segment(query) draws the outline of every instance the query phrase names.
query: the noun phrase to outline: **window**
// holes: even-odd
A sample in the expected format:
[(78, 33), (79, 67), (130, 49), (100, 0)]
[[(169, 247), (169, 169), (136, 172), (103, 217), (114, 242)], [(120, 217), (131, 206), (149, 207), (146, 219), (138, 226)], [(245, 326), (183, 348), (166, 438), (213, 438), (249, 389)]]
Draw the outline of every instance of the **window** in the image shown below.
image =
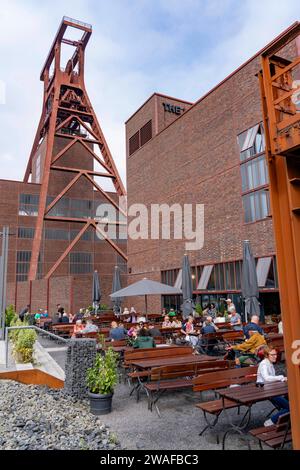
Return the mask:
[[(91, 241), (92, 239), (92, 232), (86, 230), (83, 234), (80, 239), (82, 241)], [(73, 241), (78, 234), (79, 232), (80, 231), (75, 229), (70, 231), (70, 239)]]
[(244, 210), (244, 222), (252, 222), (266, 218), (269, 214), (269, 194), (266, 188), (268, 184), (268, 174), (264, 153), (265, 147), (263, 127), (262, 123), (259, 123), (238, 136), (238, 141), (240, 148), (241, 169), (242, 189), (242, 198)]
[(261, 190), (256, 192), (250, 193), (243, 196), (243, 203), (245, 215), (244, 222), (251, 222), (262, 219), (266, 218), (269, 214), (270, 211), (269, 206), (269, 195), (267, 190)]
[(129, 138), (129, 155), (132, 155), (135, 151), (139, 149), (140, 146), (139, 141), (139, 131), (137, 131), (133, 136)]
[(152, 138), (152, 120), (149, 120), (140, 130), (140, 138), (141, 146), (142, 146)]
[(175, 288), (181, 289), (182, 285), (182, 269), (180, 269), (177, 275), (174, 285)]
[(121, 273), (127, 274), (127, 264), (126, 260), (124, 260), (122, 256), (118, 255), (117, 256), (117, 265), (119, 268)]
[(53, 228), (46, 228), (44, 232), (44, 238), (50, 240), (69, 240), (69, 232), (68, 230)]
[(70, 253), (70, 274), (83, 274), (92, 273), (93, 269), (92, 254), (87, 252), (72, 252), (74, 253)]
[(20, 194), (19, 197), (19, 215), (26, 216), (37, 216), (38, 212), (39, 200), (39, 195), (27, 194)]
[[(28, 279), (28, 274), (30, 266), (31, 256), (31, 251), (17, 251), (16, 273), (16, 281), (18, 282), (27, 281)], [(39, 253), (37, 277), (39, 280), (42, 276), (42, 268), (41, 257)]]
[(151, 140), (152, 136), (152, 120), (149, 120), (146, 124), (139, 129), (134, 135), (129, 138), (129, 156), (131, 155), (150, 140)]
[(24, 227), (18, 227), (18, 238), (25, 238), (30, 239), (34, 238), (35, 229), (34, 228)]

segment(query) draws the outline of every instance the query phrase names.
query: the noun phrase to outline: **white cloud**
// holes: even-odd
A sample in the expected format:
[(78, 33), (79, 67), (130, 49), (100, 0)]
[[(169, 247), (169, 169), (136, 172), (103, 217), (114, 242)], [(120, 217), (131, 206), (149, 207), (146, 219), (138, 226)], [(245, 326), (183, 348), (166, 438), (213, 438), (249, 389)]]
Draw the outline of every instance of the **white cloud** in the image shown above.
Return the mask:
[[(6, 104), (0, 107), (1, 178), (22, 179), (40, 115), (42, 103), (42, 84), (39, 80), (39, 74), (63, 14), (93, 24), (93, 33), (86, 52), (86, 80), (87, 90), (122, 178), (125, 183), (125, 135), (124, 122), (155, 90), (194, 102), (292, 23), (298, 19), (300, 10), (298, 0), (257, 0), (185, 0), (158, 0), (154, 2), (143, 0), (116, 0), (112, 2), (91, 0), (59, 0), (40, 2), (36, 0), (2, 0), (0, 40), (1, 70), (0, 77), (6, 84)], [(15, 156), (12, 161), (7, 155)]]

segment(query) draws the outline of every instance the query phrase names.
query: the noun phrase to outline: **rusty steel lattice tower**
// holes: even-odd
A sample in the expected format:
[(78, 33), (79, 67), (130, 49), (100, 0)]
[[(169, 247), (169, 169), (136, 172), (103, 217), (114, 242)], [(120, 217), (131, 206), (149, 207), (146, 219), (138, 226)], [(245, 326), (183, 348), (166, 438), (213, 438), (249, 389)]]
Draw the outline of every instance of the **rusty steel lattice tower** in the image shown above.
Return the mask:
[[(85, 49), (92, 32), (92, 26), (64, 16), (42, 70), (40, 78), (44, 83), (44, 92), (42, 112), (23, 182), (28, 182), (30, 174), (34, 183), (41, 183), (38, 212), (33, 243), (29, 274), (29, 280), (36, 279), (44, 225), (45, 221), (60, 221), (80, 224), (81, 228), (78, 233), (44, 276), (46, 278), (50, 277), (86, 231), (91, 227), (97, 229), (103, 237), (123, 259), (127, 260), (126, 254), (108, 235), (103, 224), (125, 225), (125, 221), (115, 220), (105, 221), (97, 220), (93, 217), (67, 217), (61, 214), (51, 215), (51, 211), (64, 197), (68, 191), (84, 179), (86, 184), (101, 195), (102, 199), (115, 208), (117, 214), (125, 216), (125, 212), (115, 199), (95, 179), (108, 178), (113, 183), (117, 196), (125, 196), (126, 193), (104, 136), (86, 91), (84, 80), (84, 59)], [(60, 181), (60, 187), (58, 193), (49, 201), (50, 178)], [(72, 49), (73, 54), (66, 62), (66, 67), (62, 67), (62, 46)], [(79, 33), (80, 39), (75, 40), (66, 38), (64, 33), (71, 31), (73, 36)], [(70, 160), (70, 152), (76, 147), (79, 158)], [(101, 171), (94, 171), (94, 165), (96, 161), (101, 167)], [(85, 157), (80, 157), (80, 148)], [(82, 185), (78, 192), (82, 194)], [(65, 158), (65, 163), (60, 163)]]
[(300, 450), (300, 357), (299, 353), (300, 341), (300, 23), (296, 22), (264, 51), (261, 57), (262, 69), (259, 75), (266, 140), (267, 156), (270, 184), (270, 197), (272, 208), (272, 215), (275, 237), (277, 262), (285, 348), (288, 377), (288, 383), (292, 426), (293, 448)]

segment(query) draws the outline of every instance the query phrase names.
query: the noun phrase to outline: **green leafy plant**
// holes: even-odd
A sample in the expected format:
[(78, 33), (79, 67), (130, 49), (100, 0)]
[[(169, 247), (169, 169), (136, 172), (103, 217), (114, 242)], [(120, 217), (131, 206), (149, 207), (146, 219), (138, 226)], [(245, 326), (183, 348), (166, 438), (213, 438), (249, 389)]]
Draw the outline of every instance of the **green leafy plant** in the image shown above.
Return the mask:
[(113, 351), (112, 348), (108, 348), (105, 355), (97, 354), (94, 365), (93, 367), (87, 370), (87, 385), (91, 393), (105, 395), (113, 393), (114, 386), (116, 385), (118, 378), (117, 366), (118, 358), (118, 354)]
[(198, 316), (202, 316), (203, 311), (202, 307), (200, 303), (196, 303), (195, 307), (195, 311), (200, 315)]
[(107, 304), (100, 304), (100, 310), (109, 310), (109, 308)]
[(13, 353), (16, 358), (20, 361), (24, 363), (33, 362), (33, 358), (34, 346), (37, 336), (36, 332), (32, 329), (23, 329), (15, 331), (19, 333), (15, 337), (13, 349)]
[(104, 349), (105, 343), (105, 335), (102, 333), (98, 333), (98, 339), (99, 347), (100, 345), (102, 349)]
[(12, 322), (17, 320), (18, 318), (15, 310), (13, 305), (10, 305), (6, 308), (5, 313), (5, 326), (7, 327), (11, 326), (11, 324)]

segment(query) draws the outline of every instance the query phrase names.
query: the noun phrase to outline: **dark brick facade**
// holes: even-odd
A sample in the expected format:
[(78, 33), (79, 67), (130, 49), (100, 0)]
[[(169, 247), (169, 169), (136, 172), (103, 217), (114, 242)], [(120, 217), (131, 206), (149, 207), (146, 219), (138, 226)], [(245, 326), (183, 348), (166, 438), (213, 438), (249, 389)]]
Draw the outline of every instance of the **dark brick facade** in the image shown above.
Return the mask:
[[(200, 265), (237, 260), (242, 258), (242, 240), (250, 240), (253, 253), (258, 257), (268, 256), (275, 253), (272, 221), (270, 217), (254, 223), (244, 223), (244, 215), (241, 196), (242, 190), (240, 164), (240, 151), (236, 137), (242, 132), (262, 121), (262, 117), (259, 84), (256, 75), (260, 68), (260, 58), (258, 54), (242, 66), (225, 80), (193, 105), (185, 105), (186, 111), (180, 116), (173, 115), (173, 123), (167, 123), (163, 118), (168, 118), (162, 104), (164, 97), (154, 94), (126, 123), (126, 142), (149, 119), (157, 123), (155, 136), (136, 152), (129, 156), (127, 146), (127, 172), (128, 206), (137, 203), (144, 203), (149, 208), (151, 204), (197, 203), (205, 205), (205, 241), (202, 249), (188, 252), (191, 265)], [(134, 240), (128, 239), (128, 255), (129, 283), (146, 276), (155, 280), (161, 280), (161, 270), (181, 268), (185, 245), (185, 240)], [(160, 297), (151, 297), (149, 301), (149, 310), (157, 311), (161, 308)], [(135, 298), (135, 305), (141, 306), (140, 300)], [(289, 53), (293, 55), (293, 45)]]

